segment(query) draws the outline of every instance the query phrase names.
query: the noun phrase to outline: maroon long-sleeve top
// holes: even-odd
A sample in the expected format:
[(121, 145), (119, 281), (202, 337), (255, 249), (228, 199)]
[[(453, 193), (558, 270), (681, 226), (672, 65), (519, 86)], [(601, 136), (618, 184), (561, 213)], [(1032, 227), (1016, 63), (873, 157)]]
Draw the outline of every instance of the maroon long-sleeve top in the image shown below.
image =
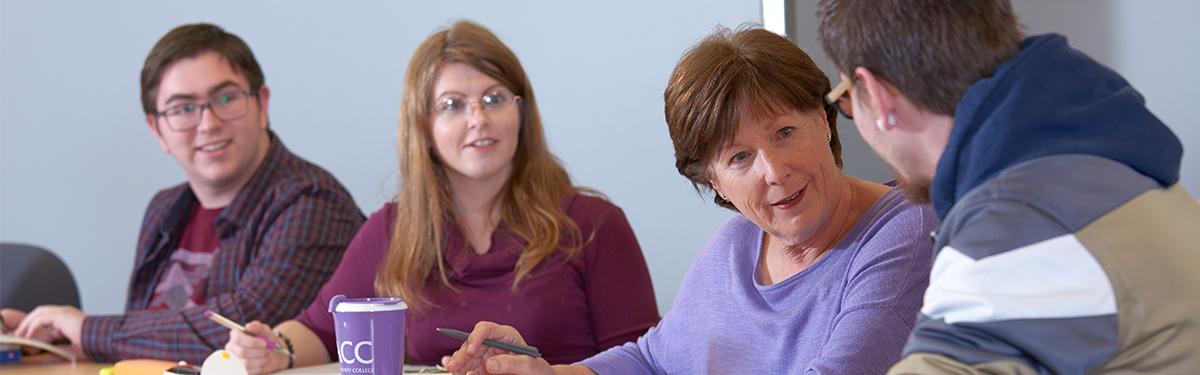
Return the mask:
[[(598, 198), (575, 194), (563, 200), (563, 207), (585, 236), (592, 238), (577, 255), (569, 258), (560, 251), (545, 259), (513, 289), (514, 266), (526, 243), (501, 224), (494, 232), (490, 250), (481, 256), (470, 250), (457, 228), (450, 228), (443, 253), (453, 291), (442, 286), (434, 270), (423, 291), (437, 307), (414, 314), (411, 310), (406, 323), (406, 363), (433, 364), (459, 347), (461, 342), (436, 333), (434, 328), (445, 327), (469, 331), (477, 321), (487, 320), (516, 327), (530, 345), (536, 346), (550, 363), (571, 363), (591, 356), (611, 347), (634, 340), (659, 321), (659, 316), (647, 267), (637, 240), (622, 211), (607, 201)], [(322, 287), (313, 303), (296, 318), (320, 337), (332, 358), (337, 358), (333, 320), (328, 310), (328, 301), (339, 293), (351, 298), (375, 297), (374, 282), (377, 271), (385, 258), (395, 217), (395, 205), (390, 203), (371, 215), (349, 246), (332, 278)]]

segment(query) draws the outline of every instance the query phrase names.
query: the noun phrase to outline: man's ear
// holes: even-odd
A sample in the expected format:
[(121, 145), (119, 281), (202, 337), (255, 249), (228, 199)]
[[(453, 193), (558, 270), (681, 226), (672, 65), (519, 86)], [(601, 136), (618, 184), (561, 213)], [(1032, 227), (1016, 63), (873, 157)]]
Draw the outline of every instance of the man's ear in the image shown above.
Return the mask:
[(162, 135), (157, 123), (155, 114), (146, 114), (146, 121), (148, 128), (151, 132), (158, 142), (163, 152), (169, 154), (170, 152), (169, 148), (165, 140)]
[(264, 83), (259, 89), (257, 95), (257, 101), (259, 106), (260, 114), (262, 120), (260, 123), (264, 130), (267, 130), (269, 123), (269, 110), (270, 90), (269, 86)]
[(870, 112), (877, 121), (877, 126), (882, 132), (895, 126), (894, 112), (897, 99), (897, 95), (891, 84), (876, 75), (865, 67), (859, 67), (853, 70), (858, 82), (859, 94), (858, 100), (862, 100), (863, 109)]

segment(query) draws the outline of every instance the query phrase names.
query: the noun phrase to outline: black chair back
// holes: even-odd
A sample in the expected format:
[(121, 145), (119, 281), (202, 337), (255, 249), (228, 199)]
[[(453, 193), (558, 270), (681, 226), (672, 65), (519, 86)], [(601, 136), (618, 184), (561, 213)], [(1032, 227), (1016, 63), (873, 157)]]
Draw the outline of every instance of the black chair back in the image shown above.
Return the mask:
[(69, 268), (53, 252), (37, 246), (13, 243), (0, 243), (0, 307), (18, 309), (27, 312), (38, 306), (48, 304), (81, 307), (79, 294), (76, 283)]

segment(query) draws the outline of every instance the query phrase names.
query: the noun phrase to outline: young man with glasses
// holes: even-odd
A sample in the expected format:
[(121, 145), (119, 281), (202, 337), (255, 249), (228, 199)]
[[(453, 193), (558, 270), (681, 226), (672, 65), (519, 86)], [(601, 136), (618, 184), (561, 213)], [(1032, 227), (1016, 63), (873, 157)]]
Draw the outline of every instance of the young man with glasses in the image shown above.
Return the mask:
[(312, 298), (338, 265), (342, 253), (365, 218), (343, 186), (330, 173), (290, 153), (269, 128), (268, 108), (270, 95), (259, 66), (248, 46), (238, 37), (210, 24), (183, 25), (167, 33), (152, 49), (141, 72), (142, 100), (147, 126), (164, 152), (172, 156), (184, 171), (187, 182), (159, 192), (150, 203), (142, 227), (124, 315), (90, 316), (70, 306), (41, 306), (26, 315), (12, 310), (5, 311), (5, 324), (17, 326), (15, 334), (49, 340), (67, 339), (76, 352), (100, 363), (132, 358), (155, 358), (199, 363), (228, 340), (229, 330), (204, 317), (207, 309), (241, 322), (257, 320), (275, 324), (295, 316)]
[(921, 312), (900, 361), (890, 371), (897, 374), (971, 374), (1196, 373), (1200, 368), (1200, 275), (1194, 268), (1200, 261), (1200, 205), (1179, 183), (1182, 146), (1174, 134), (1146, 108), (1143, 98), (1122, 76), (1069, 46), (1065, 37), (1053, 34), (1024, 37), (1008, 1), (880, 0), (821, 0), (819, 37), (845, 82), (827, 96), (845, 114), (852, 116), (865, 140), (891, 165), (911, 199), (930, 203), (943, 223), (935, 235), (937, 253)]

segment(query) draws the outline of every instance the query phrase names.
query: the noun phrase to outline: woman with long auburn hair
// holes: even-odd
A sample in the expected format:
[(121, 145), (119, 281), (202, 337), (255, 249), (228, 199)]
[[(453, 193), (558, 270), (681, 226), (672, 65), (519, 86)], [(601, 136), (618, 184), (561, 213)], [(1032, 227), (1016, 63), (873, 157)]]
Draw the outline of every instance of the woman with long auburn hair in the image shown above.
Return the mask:
[[(234, 331), (226, 348), (245, 359), (249, 373), (268, 373), (290, 367), (324, 363), (338, 357), (333, 320), (327, 309), (331, 297), (341, 294), (351, 298), (383, 296), (403, 298), (410, 310), (406, 325), (406, 362), (414, 364), (435, 364), (459, 347), (460, 342), (434, 332), (438, 326), (470, 331), (478, 321), (500, 321), (521, 328), (551, 363), (571, 363), (637, 338), (659, 319), (648, 270), (636, 239), (621, 210), (590, 191), (574, 186), (564, 168), (548, 150), (532, 86), (515, 54), (489, 30), (469, 21), (459, 21), (431, 35), (417, 49), (408, 65), (402, 98), (398, 140), (400, 187), (396, 199), (372, 215), (347, 250), (337, 270), (306, 311), (274, 328), (293, 345), (292, 357), (266, 348), (263, 339)], [(256, 336), (271, 336), (271, 327), (252, 321), (246, 329)]]

